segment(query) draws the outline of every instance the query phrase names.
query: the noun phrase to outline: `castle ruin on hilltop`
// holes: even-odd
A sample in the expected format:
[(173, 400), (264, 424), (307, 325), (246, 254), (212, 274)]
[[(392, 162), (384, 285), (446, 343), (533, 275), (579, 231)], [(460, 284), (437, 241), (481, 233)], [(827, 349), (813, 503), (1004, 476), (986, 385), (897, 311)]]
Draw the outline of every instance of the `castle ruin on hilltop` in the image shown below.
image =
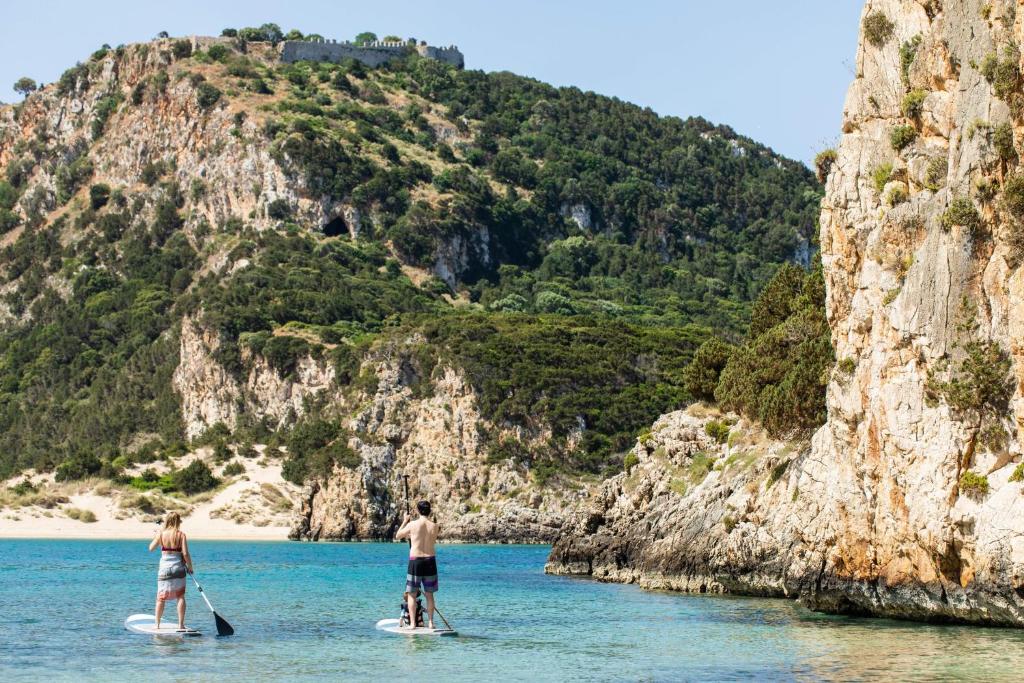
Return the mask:
[(414, 51), (424, 58), (433, 59), (453, 65), (460, 69), (464, 67), (464, 56), (456, 46), (442, 47), (429, 46), (423, 41), (417, 44), (413, 41), (373, 41), (363, 44), (356, 44), (349, 41), (339, 42), (335, 40), (316, 39), (314, 40), (286, 40), (281, 43), (280, 52), (280, 60), (288, 63), (300, 61), (319, 61), (340, 62), (349, 58), (357, 60), (370, 67), (377, 67), (393, 59)]

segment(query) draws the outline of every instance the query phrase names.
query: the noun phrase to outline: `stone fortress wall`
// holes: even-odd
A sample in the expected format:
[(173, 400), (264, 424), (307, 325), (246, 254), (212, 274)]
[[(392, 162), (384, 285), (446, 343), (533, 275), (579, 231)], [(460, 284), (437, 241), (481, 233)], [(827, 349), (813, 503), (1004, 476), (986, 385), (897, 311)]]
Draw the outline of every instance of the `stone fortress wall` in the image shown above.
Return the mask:
[(442, 47), (429, 46), (424, 43), (374, 41), (361, 46), (347, 41), (323, 40), (300, 41), (292, 40), (282, 42), (280, 47), (281, 61), (289, 63), (299, 61), (321, 61), (340, 62), (349, 58), (355, 59), (371, 67), (379, 66), (403, 54), (408, 50), (414, 50), (423, 57), (448, 63), (460, 68), (464, 68), (464, 57), (456, 46)]

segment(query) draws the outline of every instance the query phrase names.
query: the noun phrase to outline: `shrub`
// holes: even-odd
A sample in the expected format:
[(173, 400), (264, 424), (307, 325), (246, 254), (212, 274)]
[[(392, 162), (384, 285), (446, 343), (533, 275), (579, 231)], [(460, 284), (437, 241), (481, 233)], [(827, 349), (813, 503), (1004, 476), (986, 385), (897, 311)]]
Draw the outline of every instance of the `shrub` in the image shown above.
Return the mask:
[(981, 227), (981, 216), (970, 199), (966, 197), (955, 197), (948, 208), (942, 216), (942, 225), (944, 229), (949, 230), (955, 226), (961, 226), (973, 232)]
[(988, 494), (990, 487), (987, 476), (978, 474), (969, 470), (963, 472), (959, 481), (959, 486), (961, 493), (977, 498)]
[(193, 48), (190, 40), (182, 39), (183, 40), (178, 40), (172, 43), (171, 48), (171, 52), (175, 59), (183, 59), (191, 56)]
[(106, 205), (110, 198), (111, 190), (109, 186), (101, 183), (102, 184), (96, 184), (90, 187), (90, 205), (92, 209), (97, 210)]
[(990, 53), (984, 58), (980, 68), (982, 75), (992, 87), (997, 97), (1004, 100), (1009, 100), (1011, 96), (1019, 90), (1021, 82), (1021, 74), (1019, 68), (1019, 53), (1016, 47), (1008, 44), (1004, 49), (1003, 56), (999, 57), (996, 53)]
[(626, 455), (623, 464), (624, 470), (628, 475), (633, 468), (639, 463), (639, 458), (635, 453), (631, 452)]
[(923, 107), (927, 94), (924, 90), (915, 89), (905, 95), (902, 102), (902, 112), (907, 118), (914, 119), (918, 119), (923, 112)]
[(1010, 123), (1005, 122), (996, 126), (992, 132), (992, 144), (1000, 159), (1004, 161), (1011, 161), (1016, 159), (1017, 155), (1014, 143), (1013, 129)]
[(892, 177), (893, 173), (893, 167), (892, 163), (885, 163), (876, 167), (872, 172), (872, 179), (874, 187), (879, 194), (883, 192), (886, 185)]
[(910, 40), (903, 43), (900, 49), (900, 64), (901, 80), (904, 88), (910, 88), (910, 70), (916, 58), (916, 55), (922, 41), (921, 35), (916, 35)]
[(245, 471), (245, 467), (239, 460), (234, 460), (225, 465), (222, 471), (222, 475), (226, 477), (231, 477), (243, 474)]
[(705, 433), (713, 439), (719, 444), (724, 444), (728, 439), (731, 428), (728, 424), (715, 420), (711, 420), (705, 424)]
[(703, 343), (696, 351), (692, 360), (683, 373), (683, 384), (692, 397), (698, 400), (713, 401), (715, 392), (721, 373), (735, 349), (733, 346), (713, 336)]
[(980, 202), (986, 203), (994, 199), (998, 192), (999, 188), (996, 182), (984, 177), (981, 177), (976, 180), (974, 185), (977, 196)]
[(727, 534), (731, 532), (738, 524), (738, 520), (732, 515), (727, 515), (723, 517), (722, 522)]
[(867, 15), (863, 22), (864, 35), (868, 42), (877, 48), (883, 47), (893, 35), (895, 26), (883, 12), (875, 11)]
[(1009, 478), (1009, 481), (1014, 482), (1024, 482), (1024, 461), (1023, 463), (1018, 464)]
[(81, 453), (72, 456), (67, 459), (56, 468), (55, 475), (55, 481), (60, 482), (78, 480), (97, 474), (102, 467), (102, 463), (100, 459), (92, 454)]
[(13, 209), (17, 202), (19, 195), (18, 190), (8, 182), (0, 179), (0, 209)]
[(32, 493), (36, 493), (38, 490), (36, 486), (26, 477), (25, 479), (8, 489), (17, 496), (25, 496)]
[(86, 510), (70, 507), (63, 510), (67, 517), (84, 523), (93, 523), (97, 522), (97, 516), (90, 510)]
[(214, 86), (205, 82), (201, 82), (197, 87), (197, 102), (200, 108), (207, 110), (213, 107), (221, 98), (222, 94), (220, 90)]
[(219, 483), (209, 468), (202, 460), (196, 459), (186, 467), (172, 473), (171, 478), (176, 489), (188, 495), (200, 493), (215, 488)]
[(885, 199), (887, 204), (892, 207), (907, 201), (909, 198), (909, 194), (906, 186), (902, 184), (895, 185), (891, 188)]
[(286, 220), (292, 217), (292, 208), (289, 202), (284, 199), (276, 199), (268, 204), (267, 209), (268, 217), (275, 220)]
[(766, 481), (766, 489), (771, 488), (782, 476), (788, 468), (791, 461), (787, 459), (777, 464), (772, 468)]
[(1002, 204), (1007, 211), (1019, 220), (1024, 220), (1024, 174), (1015, 174), (1006, 179), (1003, 185), (1002, 198)]
[(890, 143), (893, 149), (897, 151), (901, 151), (914, 142), (918, 135), (917, 131), (912, 126), (906, 125), (896, 125), (890, 131)]
[(837, 151), (831, 148), (820, 152), (815, 156), (814, 163), (817, 178), (822, 184), (826, 181), (831, 170), (838, 158)]
[(960, 411), (973, 411), (1000, 416), (1006, 412), (1013, 392), (1013, 382), (1009, 377), (1012, 364), (1008, 355), (997, 342), (973, 340), (963, 345), (963, 356), (952, 369), (948, 381), (938, 381), (936, 372), (930, 372), (926, 385), (926, 392), (933, 396), (941, 396), (950, 405)]
[(282, 477), (291, 482), (300, 485), (311, 479), (329, 476), (336, 464), (349, 468), (356, 468), (362, 461), (361, 456), (348, 446), (348, 433), (337, 421), (314, 418), (296, 425), (288, 439), (288, 457), (282, 468)]
[(930, 159), (926, 168), (924, 182), (925, 186), (932, 191), (938, 191), (944, 185), (947, 174), (948, 163), (945, 157), (937, 156)]
[(233, 457), (232, 451), (224, 440), (219, 440), (214, 444), (213, 455), (214, 462), (218, 463), (222, 463), (227, 461)]
[(58, 203), (62, 205), (67, 203), (80, 187), (93, 173), (93, 165), (84, 154), (75, 158), (71, 162), (62, 164), (57, 167), (55, 174), (55, 181)]
[(856, 368), (856, 362), (852, 357), (847, 357), (837, 362), (836, 367), (839, 372), (847, 376), (852, 375)]
[(57, 88), (58, 95), (65, 96), (73, 92), (77, 92), (79, 83), (87, 78), (88, 74), (88, 67), (80, 63), (64, 71), (58, 81)]

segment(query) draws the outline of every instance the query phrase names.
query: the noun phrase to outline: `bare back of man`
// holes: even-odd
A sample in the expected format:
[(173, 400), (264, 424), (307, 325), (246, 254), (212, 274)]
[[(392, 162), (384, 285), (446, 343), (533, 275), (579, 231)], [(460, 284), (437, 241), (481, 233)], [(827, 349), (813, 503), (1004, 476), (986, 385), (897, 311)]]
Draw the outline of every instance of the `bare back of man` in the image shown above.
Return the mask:
[(396, 539), (409, 539), (410, 543), (409, 563), (407, 572), (406, 591), (409, 613), (415, 615), (415, 596), (422, 590), (426, 597), (427, 605), (428, 628), (434, 628), (433, 615), (435, 610), (434, 593), (438, 588), (435, 544), (439, 533), (439, 527), (430, 517), (432, 511), (429, 502), (421, 501), (416, 505), (420, 517), (412, 521), (408, 513), (403, 517), (403, 522), (396, 535)]
[(422, 516), (408, 523), (409, 538), (411, 542), (410, 553), (410, 557), (430, 557), (436, 555), (435, 544), (438, 532), (438, 525), (428, 518)]

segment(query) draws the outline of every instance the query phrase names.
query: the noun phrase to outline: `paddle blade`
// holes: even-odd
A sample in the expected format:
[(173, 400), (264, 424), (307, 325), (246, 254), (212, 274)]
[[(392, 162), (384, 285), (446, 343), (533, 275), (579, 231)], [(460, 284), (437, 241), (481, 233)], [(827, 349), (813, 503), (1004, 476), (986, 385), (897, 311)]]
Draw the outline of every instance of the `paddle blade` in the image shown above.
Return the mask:
[(234, 628), (222, 617), (215, 611), (213, 612), (215, 620), (218, 636), (229, 636), (234, 634)]

